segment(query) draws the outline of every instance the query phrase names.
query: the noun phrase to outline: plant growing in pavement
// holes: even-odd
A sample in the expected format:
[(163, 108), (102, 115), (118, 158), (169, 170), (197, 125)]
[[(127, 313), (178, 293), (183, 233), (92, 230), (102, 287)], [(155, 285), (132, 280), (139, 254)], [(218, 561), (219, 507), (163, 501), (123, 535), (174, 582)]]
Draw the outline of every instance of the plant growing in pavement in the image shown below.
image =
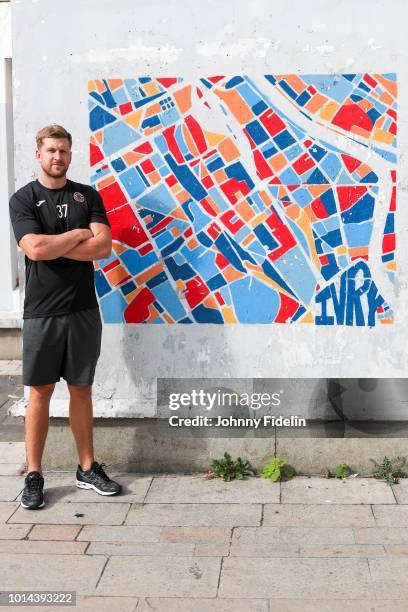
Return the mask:
[(337, 477), (343, 479), (349, 477), (352, 472), (352, 471), (349, 466), (345, 463), (341, 463), (336, 466), (335, 470)]
[(261, 471), (263, 477), (274, 482), (279, 481), (291, 479), (296, 473), (294, 468), (288, 464), (286, 462), (283, 458), (276, 457), (269, 460), (264, 466)]
[(256, 474), (255, 470), (251, 465), (249, 461), (239, 457), (234, 461), (228, 452), (225, 452), (223, 458), (219, 459), (213, 460), (211, 464), (211, 470), (216, 476), (221, 477), (226, 481), (230, 481), (234, 479), (242, 480), (247, 476), (252, 476)]
[(385, 480), (388, 484), (397, 484), (400, 478), (408, 478), (408, 472), (404, 469), (407, 465), (407, 458), (398, 456), (394, 459), (389, 459), (385, 456), (380, 464), (373, 459), (369, 459), (374, 463), (375, 468), (372, 474), (374, 478)]

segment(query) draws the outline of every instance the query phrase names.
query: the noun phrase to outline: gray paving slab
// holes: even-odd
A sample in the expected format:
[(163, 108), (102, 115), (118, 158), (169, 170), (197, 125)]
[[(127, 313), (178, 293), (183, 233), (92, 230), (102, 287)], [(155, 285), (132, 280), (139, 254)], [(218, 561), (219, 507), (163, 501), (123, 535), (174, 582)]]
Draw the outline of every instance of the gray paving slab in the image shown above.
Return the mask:
[(401, 479), (398, 484), (392, 485), (393, 490), (398, 503), (401, 504), (408, 504), (408, 479)]
[(160, 537), (160, 541), (165, 542), (182, 542), (205, 543), (222, 543), (229, 542), (231, 538), (231, 529), (227, 528), (202, 526), (198, 527), (192, 526), (187, 527), (163, 527)]
[(277, 556), (276, 551), (280, 549), (285, 550), (286, 545), (291, 547), (287, 550), (292, 551), (296, 554), (301, 546), (322, 546), (346, 544), (355, 544), (352, 528), (319, 528), (297, 527), (239, 527), (233, 530), (231, 545), (231, 556), (247, 556), (260, 557)]
[(15, 476), (0, 476), (0, 501), (11, 501), (15, 500), (22, 491), (24, 487), (24, 478)]
[(37, 554), (12, 554), (8, 553), (0, 556), (0, 573), (2, 581), (2, 591), (15, 590), (73, 590), (80, 594), (94, 595), (95, 587), (106, 561), (105, 557), (101, 556), (45, 554), (41, 556), (41, 564)]
[(195, 543), (151, 542), (123, 542), (119, 541), (115, 542), (95, 541), (97, 542), (91, 542), (87, 550), (87, 554), (103, 554), (109, 556), (116, 556), (120, 555), (160, 557), (191, 556), (195, 554)]
[(120, 525), (124, 520), (130, 506), (128, 504), (114, 503), (77, 503), (79, 502), (65, 503), (60, 503), (48, 504), (44, 507), (36, 511), (25, 509), (20, 506), (9, 521), (11, 523), (30, 523), (34, 522), (40, 524), (79, 524), (110, 525)]
[(245, 526), (255, 526), (260, 525), (262, 513), (262, 504), (231, 503), (227, 504), (195, 503), (185, 504), (166, 503), (156, 504), (133, 504), (126, 519), (126, 524), (145, 525), (182, 526), (199, 526), (228, 527), (240, 525)]
[(48, 524), (39, 524), (34, 526), (29, 535), (29, 540), (38, 540), (69, 541), (75, 539), (81, 529), (81, 525)]
[[(265, 504), (263, 518), (263, 526), (293, 526), (316, 527), (341, 527), (364, 526), (375, 526), (375, 521), (370, 506), (353, 504)], [(387, 509), (391, 506), (385, 506)]]
[(4, 540), (1, 544), (1, 550), (2, 554), (8, 553), (25, 554), (36, 554), (40, 555), (45, 554), (73, 554), (77, 555), (84, 554), (87, 546), (87, 542), (59, 541), (57, 544), (55, 541), (23, 540)]
[(270, 612), (407, 612), (408, 608), (408, 600), (402, 601), (393, 600), (361, 599), (352, 600), (348, 599), (334, 600), (327, 601), (321, 600), (297, 600), (279, 599), (277, 600), (270, 600)]
[(142, 542), (146, 543), (159, 541), (162, 528), (157, 526), (131, 526), (121, 525), (121, 526), (85, 525), (77, 537), (77, 541), (82, 541), (121, 542)]
[[(82, 596), (76, 598), (76, 603), (75, 612), (79, 611), (82, 612), (135, 612), (137, 607), (138, 602), (138, 598), (118, 597), (80, 597)], [(60, 606), (49, 609), (53, 612), (61, 612), (61, 606)]]
[(19, 462), (24, 463), (26, 459), (25, 442), (15, 442), (11, 441), (7, 442), (2, 441), (4, 442), (0, 442), (0, 464), (15, 463)]
[(367, 478), (331, 479), (324, 479), (316, 477), (297, 477), (289, 481), (282, 483), (282, 490), (281, 499), (282, 503), (343, 504), (395, 504), (396, 502), (391, 487), (384, 482), (375, 479)]
[(5, 523), (10, 516), (14, 513), (19, 504), (18, 502), (0, 502), (0, 523)]
[(268, 612), (268, 601), (264, 599), (212, 599), (204, 598), (200, 599), (192, 598), (140, 598), (136, 612), (227, 612)]
[(375, 519), (375, 525), (377, 526), (408, 527), (408, 505), (373, 505), (372, 508), (373, 515)]
[(367, 528), (354, 528), (356, 543), (365, 544), (386, 544), (390, 543), (403, 544), (408, 544), (408, 527), (371, 527)]
[(298, 556), (307, 557), (328, 557), (337, 558), (344, 557), (348, 558), (355, 557), (360, 557), (364, 558), (381, 556), (382, 557), (386, 555), (386, 552), (383, 545), (367, 544), (345, 544), (347, 545), (317, 546), (300, 546), (299, 549)]
[(229, 555), (230, 543), (228, 542), (221, 543), (213, 542), (202, 542), (195, 544), (194, 555), (199, 556), (213, 556), (220, 557)]
[(26, 537), (32, 526), (32, 524), (25, 524), (27, 525), (19, 524), (0, 524), (0, 540), (17, 539), (21, 539)]
[(348, 599), (369, 597), (372, 588), (368, 566), (365, 559), (354, 558), (340, 559), (316, 558), (253, 558), (229, 557), (224, 559), (219, 589), (219, 597), (234, 597), (305, 598), (337, 599), (347, 597)]
[(24, 461), (19, 463), (0, 463), (0, 476), (22, 476), (26, 471), (26, 465)]
[(145, 503), (252, 503), (256, 504), (263, 503), (279, 503), (280, 485), (276, 483), (272, 483), (260, 477), (252, 477), (242, 481), (237, 480), (226, 482), (219, 478), (207, 480), (200, 476), (179, 475), (175, 476), (167, 476), (155, 477), (145, 499)]
[(369, 564), (373, 586), (373, 591), (377, 598), (397, 599), (408, 599), (408, 558), (401, 556), (392, 556), (384, 558), (369, 559)]
[(197, 597), (215, 597), (217, 588), (221, 559), (208, 557), (155, 557), (147, 556), (141, 557), (113, 556), (110, 557), (96, 591), (98, 595), (112, 595), (117, 594), (118, 587), (123, 595), (130, 595), (138, 597), (187, 597), (193, 593)]
[(392, 544), (384, 543), (384, 548), (387, 554), (395, 556), (404, 556), (408, 557), (408, 544)]

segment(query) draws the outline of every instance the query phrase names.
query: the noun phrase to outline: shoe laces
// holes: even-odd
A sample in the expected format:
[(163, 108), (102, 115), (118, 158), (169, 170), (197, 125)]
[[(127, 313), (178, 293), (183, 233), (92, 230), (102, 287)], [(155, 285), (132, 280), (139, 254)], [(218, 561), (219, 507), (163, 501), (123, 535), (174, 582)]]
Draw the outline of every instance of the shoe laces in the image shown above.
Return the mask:
[(106, 481), (108, 482), (110, 480), (103, 468), (103, 467), (107, 467), (105, 463), (101, 463), (94, 467), (93, 471), (99, 475)]
[(27, 482), (29, 489), (35, 491), (39, 489), (41, 484), (41, 479), (37, 477), (35, 478), (29, 478)]

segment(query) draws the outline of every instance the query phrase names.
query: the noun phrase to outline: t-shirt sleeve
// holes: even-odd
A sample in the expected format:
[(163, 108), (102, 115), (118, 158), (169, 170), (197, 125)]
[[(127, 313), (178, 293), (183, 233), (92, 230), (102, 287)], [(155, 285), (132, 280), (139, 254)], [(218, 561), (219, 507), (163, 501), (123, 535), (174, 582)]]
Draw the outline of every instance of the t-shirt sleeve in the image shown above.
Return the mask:
[(88, 223), (96, 222), (103, 223), (109, 226), (110, 225), (104, 206), (102, 198), (96, 190), (92, 188), (89, 201), (90, 204), (89, 211)]
[(10, 198), (9, 205), (10, 218), (15, 238), (18, 244), (24, 235), (32, 233), (37, 234), (42, 234), (43, 230), (39, 220), (36, 216), (33, 207), (33, 203), (26, 199), (19, 197), (15, 194)]

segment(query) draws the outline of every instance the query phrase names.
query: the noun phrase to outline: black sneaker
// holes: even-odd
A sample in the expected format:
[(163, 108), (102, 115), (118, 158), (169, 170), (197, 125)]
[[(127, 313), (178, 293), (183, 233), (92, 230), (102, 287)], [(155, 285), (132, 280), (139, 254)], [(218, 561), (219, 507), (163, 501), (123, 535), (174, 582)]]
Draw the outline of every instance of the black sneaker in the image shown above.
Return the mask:
[(21, 507), (28, 509), (36, 509), (44, 507), (45, 505), (43, 494), (44, 479), (38, 471), (32, 471), (25, 476), (25, 486), (21, 500)]
[(106, 464), (102, 463), (98, 464), (95, 460), (89, 470), (83, 471), (79, 464), (76, 475), (76, 486), (85, 489), (93, 489), (98, 493), (102, 495), (114, 495), (119, 493), (122, 488), (120, 484), (110, 479), (105, 472), (103, 468)]

